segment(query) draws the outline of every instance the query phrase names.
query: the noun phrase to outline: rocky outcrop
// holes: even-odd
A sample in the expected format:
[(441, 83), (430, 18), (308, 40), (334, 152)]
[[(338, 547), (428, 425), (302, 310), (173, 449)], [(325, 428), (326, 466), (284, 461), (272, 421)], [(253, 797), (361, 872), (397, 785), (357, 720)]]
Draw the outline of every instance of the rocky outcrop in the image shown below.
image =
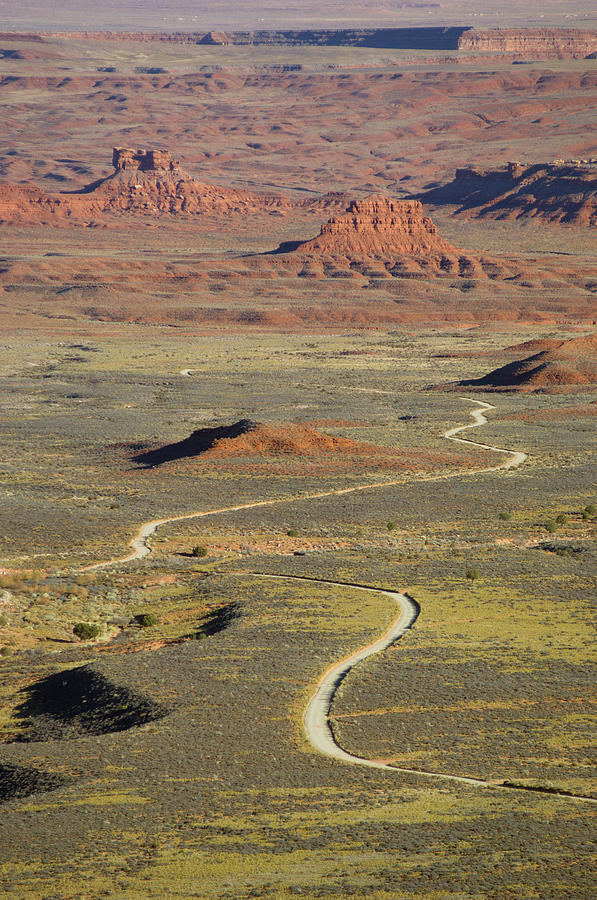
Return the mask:
[(388, 258), (398, 255), (423, 255), (452, 253), (454, 248), (438, 236), (436, 227), (430, 218), (424, 215), (421, 203), (417, 201), (400, 201), (381, 196), (375, 196), (362, 200), (353, 200), (344, 213), (333, 217), (321, 228), (320, 236), (306, 243), (303, 247), (320, 253), (341, 254), (353, 257), (361, 256), (365, 257)]
[(113, 165), (115, 170), (120, 171), (127, 170), (149, 172), (171, 172), (179, 168), (179, 163), (173, 161), (170, 151), (166, 150), (113, 148)]
[(402, 277), (416, 277), (420, 275), (440, 275), (466, 277), (498, 277), (505, 269), (498, 261), (487, 258), (479, 259), (455, 247), (440, 237), (432, 220), (424, 214), (422, 204), (417, 200), (400, 201), (383, 196), (373, 196), (366, 199), (352, 201), (343, 214), (334, 216), (322, 227), (319, 236), (305, 242), (281, 244), (276, 253), (295, 253), (303, 257), (334, 260), (354, 271), (367, 271), (372, 263), (382, 263), (380, 274), (389, 274)]
[(293, 211), (315, 215), (346, 208), (348, 196), (338, 191), (297, 200), (280, 194), (263, 194), (200, 182), (182, 168), (168, 149), (138, 149), (115, 147), (112, 153), (113, 173), (74, 192), (50, 193), (36, 187), (11, 183), (0, 183), (0, 223), (37, 224), (80, 224), (111, 213), (135, 213), (143, 215), (178, 215), (182, 216), (242, 214), (246, 215), (267, 213), (288, 214)]
[(461, 389), (529, 391), (541, 391), (554, 392), (575, 388), (591, 387), (597, 384), (597, 333), (564, 341), (555, 340), (542, 342), (543, 349), (524, 358), (507, 364), (477, 379), (460, 381), (446, 388)]
[(498, 219), (521, 218), (536, 218), (540, 220), (583, 226), (595, 226), (597, 222), (597, 159), (558, 161), (553, 163), (529, 165), (510, 161), (504, 168), (486, 169), (471, 167), (457, 169), (453, 182), (417, 195), (423, 202), (439, 205), (455, 205), (457, 214)]

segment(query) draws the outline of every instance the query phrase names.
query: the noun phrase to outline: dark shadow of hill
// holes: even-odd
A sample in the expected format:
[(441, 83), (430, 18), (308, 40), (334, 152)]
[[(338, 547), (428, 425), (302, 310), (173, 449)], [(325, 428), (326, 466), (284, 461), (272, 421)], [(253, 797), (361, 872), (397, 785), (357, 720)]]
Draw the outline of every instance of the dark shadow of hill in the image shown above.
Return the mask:
[(0, 802), (26, 797), (38, 792), (54, 790), (72, 781), (62, 776), (42, 772), (32, 768), (5, 763), (0, 765)]
[(210, 636), (214, 635), (230, 626), (232, 622), (240, 617), (240, 605), (234, 602), (221, 607), (213, 612), (208, 618), (203, 621), (193, 636), (196, 638)]
[(290, 253), (295, 251), (307, 241), (294, 240), (292, 241), (288, 241), (281, 243), (278, 247), (273, 250), (263, 252), (261, 255), (266, 256), (272, 256), (282, 254)]
[(26, 730), (15, 739), (20, 742), (30, 742), (57, 739), (74, 738), (83, 734), (102, 734), (122, 731), (165, 717), (169, 711), (166, 707), (136, 692), (113, 683), (100, 673), (88, 666), (82, 666), (46, 677), (27, 689), (27, 698), (18, 708), (19, 717), (27, 721)]
[(199, 429), (194, 432), (186, 439), (135, 455), (133, 461), (147, 468), (155, 467), (167, 462), (199, 455), (210, 449), (218, 440), (236, 438), (256, 428), (256, 423), (246, 418), (230, 425)]
[(546, 367), (541, 358), (546, 354), (540, 353), (527, 359), (514, 361), (494, 370), (479, 378), (459, 381), (458, 384), (463, 387), (486, 387), (502, 388), (517, 387), (531, 382)]

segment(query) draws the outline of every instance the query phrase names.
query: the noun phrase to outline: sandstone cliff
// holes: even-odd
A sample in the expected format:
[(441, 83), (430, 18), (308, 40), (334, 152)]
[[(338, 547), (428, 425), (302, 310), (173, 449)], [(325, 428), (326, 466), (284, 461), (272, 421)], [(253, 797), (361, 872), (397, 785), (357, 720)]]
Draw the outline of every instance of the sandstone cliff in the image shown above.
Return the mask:
[(597, 32), (593, 30), (554, 28), (546, 29), (532, 28), (510, 29), (495, 28), (479, 29), (470, 26), (436, 27), (323, 29), (238, 31), (234, 32), (164, 32), (160, 33), (120, 32), (62, 32), (48, 33), (46, 37), (147, 42), (161, 41), (167, 42), (220, 45), (249, 45), (253, 44), (323, 46), (346, 46), (388, 49), (460, 51), (512, 55), (525, 59), (556, 58), (584, 58), (597, 51)]
[(481, 52), (504, 53), (513, 53), (525, 59), (546, 58), (585, 58), (597, 50), (597, 33), (593, 30), (565, 29), (561, 28), (553, 29), (512, 29), (493, 28), (484, 30), (470, 29), (464, 31), (458, 40), (458, 49)]

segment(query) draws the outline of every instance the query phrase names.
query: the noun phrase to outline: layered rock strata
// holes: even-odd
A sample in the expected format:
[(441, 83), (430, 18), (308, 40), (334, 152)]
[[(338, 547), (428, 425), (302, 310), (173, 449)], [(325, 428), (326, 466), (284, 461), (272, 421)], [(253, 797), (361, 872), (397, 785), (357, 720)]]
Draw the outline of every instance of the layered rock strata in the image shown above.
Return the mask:
[(260, 44), (283, 45), (345, 46), (415, 50), (448, 50), (509, 55), (526, 59), (553, 58), (586, 58), (597, 51), (597, 32), (593, 30), (557, 28), (546, 29), (532, 28), (510, 29), (497, 28), (477, 29), (470, 26), (445, 27), (367, 28), (341, 29), (265, 30), (228, 32), (170, 32), (166, 33), (96, 32), (64, 32), (48, 33), (46, 37), (107, 40), (130, 40), (144, 42), (162, 41), (169, 42), (220, 45), (245, 45)]

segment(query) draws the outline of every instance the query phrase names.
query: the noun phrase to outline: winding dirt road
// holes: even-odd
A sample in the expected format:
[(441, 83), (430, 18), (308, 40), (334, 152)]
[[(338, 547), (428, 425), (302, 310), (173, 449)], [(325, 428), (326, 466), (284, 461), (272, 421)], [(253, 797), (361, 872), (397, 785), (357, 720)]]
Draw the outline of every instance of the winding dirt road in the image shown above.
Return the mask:
[(478, 442), (465, 438), (457, 438), (455, 435), (469, 429), (481, 426), (489, 422), (483, 413), (490, 409), (495, 409), (496, 407), (488, 403), (470, 398), (461, 398), (464, 400), (478, 404), (481, 408), (472, 411), (471, 414), (475, 421), (467, 425), (455, 427), (447, 431), (442, 435), (446, 439), (461, 443), (470, 444), (477, 447), (501, 453), (507, 454), (511, 457), (500, 465), (494, 469), (511, 469), (517, 467), (523, 463), (528, 457), (524, 452), (504, 449)]
[(418, 776), (425, 778), (460, 783), (476, 787), (539, 793), (570, 800), (597, 803), (597, 799), (570, 792), (513, 783), (507, 780), (491, 781), (470, 776), (460, 776), (448, 773), (402, 767), (380, 760), (369, 759), (351, 754), (337, 743), (330, 720), (331, 708), (338, 688), (345, 677), (357, 664), (393, 645), (412, 627), (420, 612), (419, 604), (406, 594), (394, 591), (354, 583), (320, 579), (308, 576), (277, 575), (251, 572), (252, 577), (274, 579), (308, 581), (337, 587), (341, 586), (380, 594), (391, 598), (397, 604), (399, 612), (386, 631), (372, 643), (361, 648), (349, 656), (331, 665), (322, 675), (304, 713), (303, 722), (306, 736), (310, 744), (321, 754), (346, 763)]
[[(79, 568), (81, 572), (103, 568), (112, 565), (121, 564), (145, 557), (151, 552), (147, 542), (160, 526), (177, 522), (268, 506), (301, 502), (396, 486), (416, 478), (407, 479), (403, 477), (395, 480), (363, 484), (342, 489), (310, 493), (293, 497), (279, 498), (189, 513), (176, 516), (153, 520), (143, 523), (129, 545), (131, 552), (125, 556), (114, 558)], [(475, 421), (471, 424), (455, 427), (442, 434), (446, 439), (468, 444), (499, 453), (507, 454), (509, 458), (498, 465), (475, 470), (417, 477), (417, 481), (437, 481), (472, 474), (482, 474), (516, 467), (526, 460), (527, 455), (520, 452), (494, 447), (467, 439), (454, 437), (457, 433), (488, 423), (483, 411), (496, 408), (490, 404), (470, 398), (461, 398), (478, 405), (480, 409), (473, 410), (471, 414)]]
[[(597, 803), (597, 799), (567, 792), (514, 784), (507, 781), (498, 782), (446, 773), (400, 767), (388, 762), (363, 758), (349, 753), (337, 744), (330, 721), (330, 711), (337, 689), (350, 670), (365, 659), (386, 649), (396, 642), (409, 630), (419, 614), (419, 605), (405, 593), (363, 585), (299, 576), (258, 573), (241, 573), (252, 577), (261, 578), (312, 581), (333, 586), (349, 586), (354, 589), (379, 593), (391, 598), (398, 606), (399, 613), (384, 633), (372, 643), (360, 648), (348, 657), (331, 665), (322, 675), (304, 713), (303, 722), (306, 736), (312, 746), (321, 754), (350, 764), (465, 784), (478, 787), (542, 793), (570, 800)], [(143, 524), (129, 545), (132, 551), (126, 556), (94, 564), (79, 570), (86, 571), (143, 558), (151, 552), (147, 542), (160, 526), (180, 521), (265, 506), (316, 499), (404, 484), (405, 479), (361, 485), (339, 490), (319, 492), (302, 496), (261, 501), (153, 520)], [(456, 436), (461, 432), (487, 424), (485, 412), (496, 407), (488, 403), (471, 398), (461, 398), (478, 406), (472, 411), (473, 423), (451, 428), (443, 434), (443, 438), (507, 455), (501, 464), (466, 473), (457, 472), (418, 478), (417, 481), (433, 481), (462, 476), (466, 474), (480, 474), (516, 468), (528, 458), (524, 452), (500, 448)], [(190, 370), (184, 370), (180, 374), (190, 374)]]

